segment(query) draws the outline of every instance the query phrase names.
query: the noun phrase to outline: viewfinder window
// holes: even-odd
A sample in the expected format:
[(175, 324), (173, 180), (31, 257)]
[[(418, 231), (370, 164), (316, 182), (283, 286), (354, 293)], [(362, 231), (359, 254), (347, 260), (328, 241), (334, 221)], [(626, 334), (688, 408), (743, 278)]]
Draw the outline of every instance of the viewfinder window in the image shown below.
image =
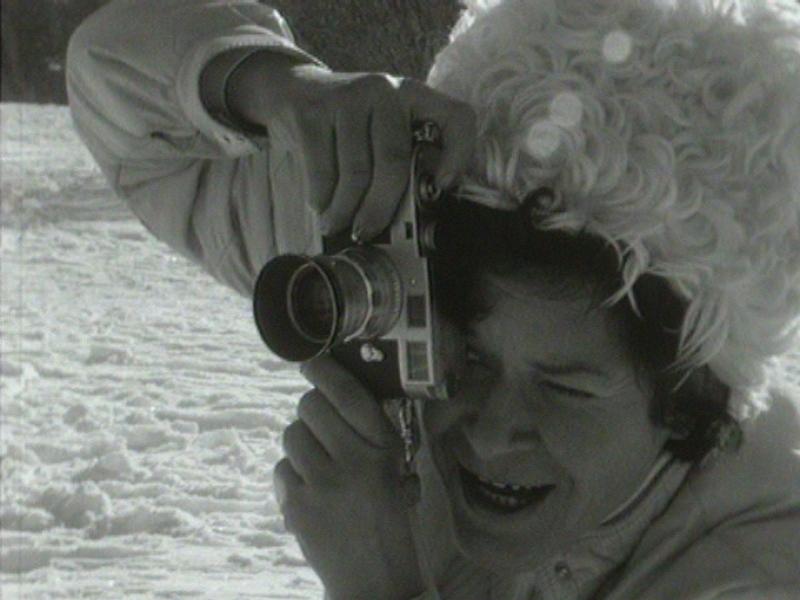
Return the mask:
[(430, 372), (428, 362), (427, 342), (409, 342), (407, 345), (407, 363), (408, 377), (410, 381), (423, 382), (429, 381), (430, 377)]
[(413, 328), (425, 328), (427, 323), (426, 312), (426, 304), (425, 297), (421, 295), (409, 295), (407, 298), (407, 303), (408, 327)]

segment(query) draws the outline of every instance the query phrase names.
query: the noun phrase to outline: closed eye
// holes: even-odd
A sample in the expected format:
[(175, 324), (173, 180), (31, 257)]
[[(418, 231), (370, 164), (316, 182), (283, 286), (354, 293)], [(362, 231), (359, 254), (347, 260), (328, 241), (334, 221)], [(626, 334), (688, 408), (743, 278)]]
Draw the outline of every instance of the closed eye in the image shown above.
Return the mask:
[(492, 362), (485, 356), (471, 348), (467, 348), (466, 357), (466, 364), (471, 374), (481, 380), (487, 379), (493, 372)]
[(493, 357), (475, 347), (475, 344), (467, 342), (466, 347), (466, 359), (467, 363), (488, 366), (493, 364)]
[(466, 355), (466, 361), (468, 364), (479, 365), (485, 365), (486, 363), (483, 357), (476, 351), (470, 348), (467, 348)]
[(595, 394), (582, 390), (564, 385), (551, 381), (544, 381), (543, 384), (550, 389), (558, 393), (577, 398), (596, 398)]

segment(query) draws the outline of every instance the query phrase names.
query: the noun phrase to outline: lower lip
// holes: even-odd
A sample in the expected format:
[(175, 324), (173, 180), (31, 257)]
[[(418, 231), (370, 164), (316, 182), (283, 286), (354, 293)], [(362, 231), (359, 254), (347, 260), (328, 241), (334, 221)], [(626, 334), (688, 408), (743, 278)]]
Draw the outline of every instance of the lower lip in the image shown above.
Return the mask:
[(508, 521), (516, 521), (529, 518), (540, 509), (550, 495), (554, 488), (543, 490), (540, 494), (527, 504), (516, 508), (506, 507), (496, 504), (487, 499), (477, 490), (470, 489), (470, 484), (464, 480), (460, 466), (456, 464), (456, 471), (454, 475), (455, 482), (460, 493), (458, 494), (463, 503), (470, 512), (482, 517), (489, 517), (496, 523), (498, 517)]

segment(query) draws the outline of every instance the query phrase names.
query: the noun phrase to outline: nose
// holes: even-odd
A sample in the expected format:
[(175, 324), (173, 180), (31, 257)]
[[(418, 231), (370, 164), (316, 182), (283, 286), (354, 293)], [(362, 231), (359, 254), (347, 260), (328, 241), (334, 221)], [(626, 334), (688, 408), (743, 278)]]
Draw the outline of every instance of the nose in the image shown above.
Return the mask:
[(506, 455), (511, 451), (516, 451), (532, 448), (541, 443), (541, 438), (538, 432), (533, 412), (535, 399), (522, 391), (522, 386), (511, 383), (502, 383), (498, 382), (487, 392), (472, 401), (466, 411), (464, 433), (476, 455), (486, 460), (499, 456)]

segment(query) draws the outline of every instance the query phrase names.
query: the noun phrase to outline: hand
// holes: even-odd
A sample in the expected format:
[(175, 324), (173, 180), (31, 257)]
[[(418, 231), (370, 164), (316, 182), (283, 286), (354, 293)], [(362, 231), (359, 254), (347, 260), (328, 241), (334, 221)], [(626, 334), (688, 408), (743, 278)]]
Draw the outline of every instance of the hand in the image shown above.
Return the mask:
[(277, 155), (288, 150), (302, 170), (307, 201), (320, 216), (320, 225), (325, 235), (341, 231), (352, 224), (354, 233), (359, 239), (368, 240), (389, 225), (407, 187), (412, 150), (411, 135), (413, 121), (432, 120), (439, 126), (442, 136), (442, 155), (433, 178), (441, 189), (447, 189), (466, 168), (473, 155), (476, 133), (475, 115), (471, 107), (410, 78), (400, 78), (381, 73), (338, 73), (318, 65), (302, 63), (296, 58), (271, 52), (261, 52), (246, 60), (231, 78), (228, 95), (231, 106), (248, 120), (266, 126)]
[(275, 467), (274, 484), (287, 529), (295, 535), (306, 558), (319, 576), (331, 598), (354, 600), (364, 599), (405, 600), (422, 592), (423, 587), (405, 505), (399, 492), (403, 454), (401, 440), (375, 399), (353, 376), (330, 357), (322, 356), (305, 363), (300, 370), (315, 388), (302, 397), (297, 409), (299, 419), (290, 424), (284, 432), (284, 457)]

